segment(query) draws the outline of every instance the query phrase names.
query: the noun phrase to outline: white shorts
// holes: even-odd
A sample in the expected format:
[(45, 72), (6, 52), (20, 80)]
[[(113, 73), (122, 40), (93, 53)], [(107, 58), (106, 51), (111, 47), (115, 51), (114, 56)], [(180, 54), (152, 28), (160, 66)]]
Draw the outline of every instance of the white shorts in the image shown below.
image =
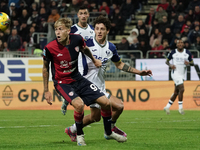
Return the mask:
[(178, 76), (177, 77), (173, 77), (173, 80), (176, 86), (181, 85), (179, 84), (183, 84), (184, 80), (182, 77)]
[[(101, 107), (98, 103), (94, 103), (90, 105), (90, 108), (96, 108), (101, 109)], [(111, 95), (108, 93), (104, 92), (105, 96), (109, 99)]]

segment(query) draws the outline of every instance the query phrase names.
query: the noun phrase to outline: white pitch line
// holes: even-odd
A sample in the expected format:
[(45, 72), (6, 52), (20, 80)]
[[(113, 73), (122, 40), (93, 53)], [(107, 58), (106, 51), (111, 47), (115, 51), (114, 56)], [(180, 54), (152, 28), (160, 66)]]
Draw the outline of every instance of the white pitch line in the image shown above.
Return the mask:
[(44, 127), (57, 126), (61, 126), (59, 125), (39, 125), (37, 126), (12, 126), (4, 127), (0, 127), (0, 129), (7, 128), (24, 128), (29, 127), (33, 128)]

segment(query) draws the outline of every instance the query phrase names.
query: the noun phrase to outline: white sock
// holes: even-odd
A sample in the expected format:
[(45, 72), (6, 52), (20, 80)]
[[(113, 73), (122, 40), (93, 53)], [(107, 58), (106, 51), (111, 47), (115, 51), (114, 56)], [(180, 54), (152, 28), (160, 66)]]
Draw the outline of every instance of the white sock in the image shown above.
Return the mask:
[(168, 105), (167, 103), (166, 108), (170, 108), (173, 103), (173, 101), (169, 100)]
[(70, 129), (72, 133), (76, 133), (77, 131), (76, 124), (74, 123), (70, 128)]
[(179, 107), (179, 109), (182, 109), (183, 107), (183, 102), (182, 101), (178, 101)]

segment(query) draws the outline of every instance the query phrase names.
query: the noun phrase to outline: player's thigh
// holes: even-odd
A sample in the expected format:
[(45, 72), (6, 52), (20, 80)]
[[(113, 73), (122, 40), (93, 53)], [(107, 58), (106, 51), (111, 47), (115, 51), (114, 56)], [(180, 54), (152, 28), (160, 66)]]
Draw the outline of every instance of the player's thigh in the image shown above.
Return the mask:
[(112, 108), (114, 111), (117, 110), (122, 110), (124, 108), (123, 101), (120, 99), (116, 97), (111, 95), (109, 99), (111, 103), (112, 107)]
[(100, 108), (107, 109), (109, 106), (110, 108), (110, 102), (108, 98), (104, 95), (105, 96), (102, 96), (97, 99), (96, 98), (96, 103), (97, 103), (102, 107)]

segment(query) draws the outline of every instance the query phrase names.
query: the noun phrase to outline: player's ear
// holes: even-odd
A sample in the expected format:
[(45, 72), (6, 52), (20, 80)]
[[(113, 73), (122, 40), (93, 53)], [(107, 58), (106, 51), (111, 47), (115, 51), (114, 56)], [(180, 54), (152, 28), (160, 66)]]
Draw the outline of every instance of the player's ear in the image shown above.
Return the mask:
[(68, 35), (71, 31), (71, 29), (67, 29), (67, 30)]
[(111, 30), (107, 30), (107, 35), (110, 31)]

